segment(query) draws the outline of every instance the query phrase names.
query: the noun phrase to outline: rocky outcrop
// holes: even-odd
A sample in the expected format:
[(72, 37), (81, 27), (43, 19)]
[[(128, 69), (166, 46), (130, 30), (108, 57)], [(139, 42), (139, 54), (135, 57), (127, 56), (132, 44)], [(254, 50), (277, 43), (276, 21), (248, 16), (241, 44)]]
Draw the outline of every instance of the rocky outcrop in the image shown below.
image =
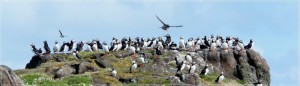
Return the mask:
[(67, 65), (65, 65), (63, 66), (55, 72), (54, 78), (60, 78), (71, 75), (72, 74), (76, 72), (76, 70), (71, 67)]
[(37, 55), (33, 56), (29, 63), (27, 63), (25, 69), (29, 69), (36, 68), (41, 65), (41, 64), (46, 62), (53, 58), (50, 54), (46, 54), (44, 55)]
[(24, 85), (22, 81), (10, 68), (4, 65), (0, 65), (0, 86), (24, 86)]

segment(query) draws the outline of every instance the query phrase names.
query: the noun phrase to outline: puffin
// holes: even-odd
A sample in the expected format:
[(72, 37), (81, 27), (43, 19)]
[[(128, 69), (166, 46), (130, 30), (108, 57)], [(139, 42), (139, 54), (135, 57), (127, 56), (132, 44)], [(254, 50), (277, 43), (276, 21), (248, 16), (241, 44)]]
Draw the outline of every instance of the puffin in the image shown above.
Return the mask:
[(78, 60), (80, 60), (81, 59), (77, 52), (78, 51), (73, 51), (73, 56)]
[(42, 52), (41, 48), (38, 50), (33, 43), (32, 45), (31, 43), (32, 51), (35, 55), (40, 55)]
[(228, 44), (224, 41), (226, 40), (222, 40), (222, 44), (221, 48), (225, 50), (228, 49)]
[(155, 52), (159, 59), (160, 55), (162, 55), (161, 47), (157, 46), (155, 49)]
[(104, 40), (103, 45), (103, 50), (105, 53), (105, 54), (109, 53), (109, 48), (106, 42)]
[(217, 47), (217, 45), (213, 39), (211, 46), (210, 47), (211, 50), (215, 50)]
[(168, 46), (169, 46), (169, 45), (171, 42), (171, 36), (168, 34), (164, 36), (166, 37), (165, 44), (163, 45)]
[(93, 50), (92, 49), (93, 43), (88, 42), (85, 44), (89, 45), (87, 46), (87, 50), (85, 51), (89, 52), (92, 52)]
[(193, 62), (192, 65), (189, 70), (189, 73), (194, 73), (196, 69), (196, 65), (195, 64), (197, 63)]
[(248, 45), (244, 46), (245, 49), (251, 49), (254, 44), (252, 39), (250, 39), (250, 43), (249, 41)]
[(177, 67), (177, 72), (182, 71), (186, 66), (185, 62), (186, 64), (186, 61), (184, 59)]
[(208, 64), (206, 64), (204, 68), (204, 70), (203, 68), (200, 74), (203, 75), (207, 75), (209, 73)]
[(215, 81), (215, 83), (221, 83), (222, 81), (222, 79), (223, 81), (225, 77), (224, 76), (222, 71), (221, 73), (217, 78)]
[(189, 52), (185, 57), (185, 60), (190, 63), (194, 62), (193, 61), (192, 57), (191, 56)]
[(103, 49), (103, 47), (99, 40), (96, 40), (96, 42), (98, 49)]
[(82, 52), (81, 51), (83, 50), (84, 42), (85, 41), (80, 41), (82, 42), (77, 43), (76, 51)]
[(71, 51), (76, 51), (77, 45), (76, 40), (72, 40), (73, 42), (72, 46), (71, 44), (72, 48)]
[(54, 53), (58, 53), (59, 51), (59, 45), (57, 41), (55, 41), (55, 46), (54, 44), (53, 51)]
[(172, 41), (169, 47), (171, 50), (176, 50), (177, 48), (177, 44), (176, 44)]
[(60, 48), (59, 52), (64, 52), (65, 50), (66, 48), (67, 50), (68, 46), (69, 43), (64, 41), (61, 47)]
[(239, 40), (238, 44), (237, 45), (239, 46), (240, 50), (244, 50), (244, 45), (242, 40)]
[(110, 75), (115, 77), (117, 74), (117, 70), (116, 72), (115, 68), (112, 68), (112, 70), (110, 74)]
[(51, 51), (48, 45), (47, 41), (44, 41), (44, 48), (46, 52), (46, 54), (50, 54), (51, 52)]
[(98, 47), (96, 40), (93, 40), (92, 43), (92, 51), (98, 51), (99, 50)]
[(185, 43), (183, 37), (181, 35), (179, 43), (179, 48), (181, 49), (185, 49)]
[(137, 65), (135, 61), (132, 61), (132, 64), (130, 68), (130, 72), (133, 73), (134, 73), (137, 67)]

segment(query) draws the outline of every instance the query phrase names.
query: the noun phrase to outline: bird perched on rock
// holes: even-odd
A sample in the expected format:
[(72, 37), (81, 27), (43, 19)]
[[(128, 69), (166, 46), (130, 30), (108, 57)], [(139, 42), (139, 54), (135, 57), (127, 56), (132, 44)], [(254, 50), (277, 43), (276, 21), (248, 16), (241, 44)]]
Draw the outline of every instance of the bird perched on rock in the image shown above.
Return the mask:
[(50, 54), (51, 52), (51, 51), (48, 45), (47, 41), (44, 41), (44, 48), (46, 52), (46, 54)]
[(112, 70), (110, 74), (112, 76), (116, 76), (117, 74), (117, 72), (113, 67)]
[(222, 79), (223, 81), (225, 77), (224, 76), (222, 71), (221, 73), (217, 78), (215, 81), (215, 83), (221, 83), (222, 81)]
[(55, 46), (54, 44), (53, 51), (54, 53), (58, 53), (59, 51), (59, 45), (57, 41), (55, 41)]
[(106, 53), (104, 54), (109, 54), (109, 48), (106, 42), (104, 40), (103, 45), (103, 51)]
[(250, 43), (249, 41), (248, 45), (244, 46), (245, 49), (251, 49), (254, 44), (252, 39), (250, 39)]
[(73, 56), (78, 60), (80, 60), (81, 59), (77, 52), (78, 51), (73, 51)]
[(132, 61), (132, 64), (130, 68), (130, 72), (133, 73), (134, 73), (137, 67), (137, 65), (135, 61)]
[(202, 70), (200, 74), (203, 75), (207, 75), (209, 72), (208, 66), (210, 65), (206, 64), (204, 68)]
[(196, 69), (196, 65), (195, 64), (197, 63), (193, 62), (192, 65), (189, 70), (189, 73), (194, 73)]
[(180, 37), (179, 46), (180, 49), (185, 49), (185, 43), (183, 37)]
[(178, 65), (177, 66), (177, 72), (181, 71), (186, 67), (186, 63), (185, 65), (186, 61), (184, 60)]

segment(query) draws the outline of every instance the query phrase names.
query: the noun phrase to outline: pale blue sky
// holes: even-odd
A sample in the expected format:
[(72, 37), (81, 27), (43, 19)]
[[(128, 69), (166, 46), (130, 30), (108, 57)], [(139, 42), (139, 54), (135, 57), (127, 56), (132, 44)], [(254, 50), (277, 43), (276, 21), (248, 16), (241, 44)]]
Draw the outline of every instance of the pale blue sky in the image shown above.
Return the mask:
[[(298, 60), (299, 55), (298, 46), (298, 11), (299, 5), (296, 1), (283, 1), (277, 0), (276, 2), (268, 1), (254, 1), (250, 2), (245, 0), (237, 2), (233, 1), (220, 2), (220, 1), (157, 1), (146, 1), (148, 0), (124, 2), (118, 0), (106, 1), (98, 1), (90, 0), (86, 1), (76, 0), (69, 0), (65, 1), (57, 0), (53, 1), (43, 0), (21, 0), (23, 1), (14, 0), (10, 1), (4, 0), (1, 4), (1, 34), (0, 51), (1, 59), (0, 64), (4, 64), (15, 69), (23, 69), (33, 54), (29, 45), (33, 43), (42, 48), (43, 41), (47, 40), (51, 49), (52, 49), (55, 40), (59, 40), (60, 44), (64, 41), (68, 41), (72, 39), (79, 41), (83, 40), (90, 41), (94, 38), (98, 38), (101, 41), (110, 41), (112, 37), (122, 38), (123, 37), (134, 37), (138, 36), (143, 37), (156, 37), (164, 35), (168, 33), (173, 37), (174, 42), (178, 43), (179, 37), (182, 36), (185, 38), (196, 37), (213, 34), (216, 35), (228, 36), (228, 35), (240, 37), (247, 44), (252, 37), (255, 43), (255, 50), (259, 52), (267, 61), (270, 67), (271, 71), (272, 86), (293, 85), (299, 85), (299, 75), (297, 75), (299, 71)], [(179, 28), (172, 28), (167, 32), (157, 28), (162, 25), (155, 17), (156, 14), (165, 22), (171, 25), (182, 25), (185, 27)], [(58, 29), (62, 30), (64, 34), (70, 36), (63, 39), (59, 38)]]

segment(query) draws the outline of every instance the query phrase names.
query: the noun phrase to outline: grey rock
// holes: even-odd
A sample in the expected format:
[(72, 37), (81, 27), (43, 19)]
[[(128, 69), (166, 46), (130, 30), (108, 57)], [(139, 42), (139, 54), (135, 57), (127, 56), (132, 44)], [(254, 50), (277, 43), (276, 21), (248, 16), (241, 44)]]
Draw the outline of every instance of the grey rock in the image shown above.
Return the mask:
[(10, 68), (4, 65), (0, 65), (0, 86), (24, 86), (24, 85), (22, 81)]

